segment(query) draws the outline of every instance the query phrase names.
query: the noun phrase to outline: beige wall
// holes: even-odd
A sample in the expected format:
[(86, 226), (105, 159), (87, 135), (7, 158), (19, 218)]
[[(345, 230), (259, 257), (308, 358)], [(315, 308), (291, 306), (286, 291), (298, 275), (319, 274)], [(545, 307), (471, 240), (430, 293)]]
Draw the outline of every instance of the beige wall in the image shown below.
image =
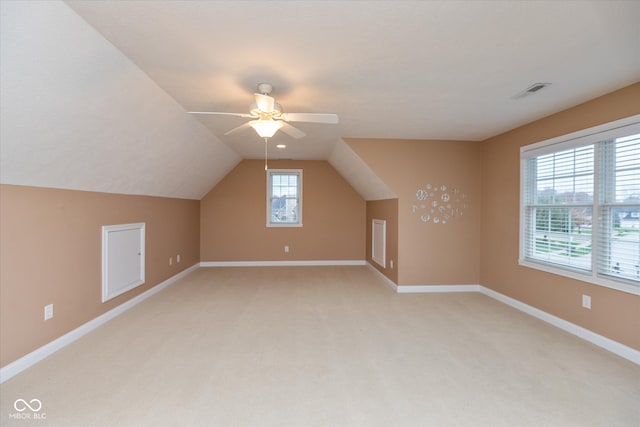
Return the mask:
[[(480, 273), (479, 259), (481, 199), (481, 144), (477, 142), (373, 139), (344, 139), (350, 146), (389, 187), (398, 197), (398, 285), (478, 284)], [(446, 185), (451, 198), (450, 202), (454, 203), (453, 189), (459, 190), (459, 196), (465, 194), (464, 202), (467, 206), (462, 215), (443, 224), (425, 223), (420, 220), (422, 209), (413, 214), (412, 205), (432, 203), (432, 198), (421, 203), (416, 200), (416, 192), (428, 184), (435, 186)]]
[[(366, 258), (369, 263), (391, 280), (397, 284), (398, 278), (398, 199), (390, 199), (386, 200), (366, 201), (366, 213), (367, 219), (366, 224)], [(373, 219), (386, 220), (386, 245), (385, 249), (386, 257), (386, 266), (383, 267), (372, 260), (372, 223)], [(390, 266), (393, 261), (393, 267)]]
[[(201, 261), (283, 261), (306, 260), (365, 260), (365, 202), (327, 161), (316, 161), (271, 160), (268, 165), (272, 169), (303, 169), (303, 227), (266, 227), (266, 176), (263, 160), (244, 160), (201, 200)], [(284, 245), (289, 245), (290, 253), (284, 253)]]
[[(193, 200), (121, 195), (6, 185), (0, 185), (0, 365), (4, 366), (158, 284), (199, 261), (199, 201)], [(101, 304), (101, 225), (146, 222), (146, 284)], [(43, 309), (46, 304), (54, 304), (54, 319), (43, 321)], [(174, 259), (179, 252), (182, 262), (178, 265)], [(168, 265), (169, 256), (174, 256), (173, 266)]]
[[(640, 297), (630, 294), (524, 267), (518, 266), (519, 212), (519, 150), (521, 146), (601, 124), (640, 113), (640, 83), (634, 85), (487, 140), (483, 144), (483, 189), (482, 193), (483, 209), (481, 280), (482, 285), (629, 346), (640, 350)], [(592, 298), (592, 310), (581, 308), (581, 294), (589, 294)]]
[[(326, 161), (270, 161), (271, 168), (304, 168), (304, 228), (266, 228), (266, 183), (262, 160), (244, 160), (200, 201), (0, 185), (0, 366), (4, 365), (55, 339), (200, 261), (343, 260), (370, 259), (370, 222), (373, 216), (388, 219), (388, 259), (396, 260), (396, 269), (382, 272), (400, 285), (461, 284), (478, 283), (634, 348), (640, 349), (640, 297), (598, 286), (518, 266), (519, 156), (520, 146), (640, 113), (640, 83), (482, 142), (357, 139), (345, 140), (354, 150), (400, 198), (366, 203)], [(146, 284), (102, 305), (101, 301), (101, 225), (147, 222)], [(415, 191), (428, 183), (456, 188), (467, 195), (464, 215), (443, 225), (424, 224), (410, 208), (416, 202)], [(43, 321), (43, 307), (51, 303), (55, 304), (55, 318)], [(592, 310), (580, 308), (581, 294), (592, 295)], [(168, 266), (168, 258), (181, 253), (182, 263)], [(283, 246), (290, 245), (291, 253), (284, 255)]]

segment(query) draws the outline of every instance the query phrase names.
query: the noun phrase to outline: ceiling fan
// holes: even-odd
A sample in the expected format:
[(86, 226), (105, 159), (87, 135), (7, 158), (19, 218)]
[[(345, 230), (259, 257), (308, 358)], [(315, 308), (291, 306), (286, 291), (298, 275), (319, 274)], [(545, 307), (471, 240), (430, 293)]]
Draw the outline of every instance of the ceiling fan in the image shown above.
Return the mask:
[(258, 92), (254, 94), (255, 100), (250, 106), (249, 113), (213, 112), (194, 111), (188, 113), (193, 114), (220, 115), (233, 116), (254, 119), (226, 132), (224, 135), (229, 135), (246, 129), (252, 127), (258, 134), (261, 138), (270, 138), (280, 129), (285, 133), (294, 138), (303, 138), (306, 134), (287, 122), (305, 122), (314, 123), (337, 124), (338, 120), (337, 114), (320, 113), (284, 113), (281, 106), (270, 94), (274, 87), (268, 83), (260, 83), (257, 87)]

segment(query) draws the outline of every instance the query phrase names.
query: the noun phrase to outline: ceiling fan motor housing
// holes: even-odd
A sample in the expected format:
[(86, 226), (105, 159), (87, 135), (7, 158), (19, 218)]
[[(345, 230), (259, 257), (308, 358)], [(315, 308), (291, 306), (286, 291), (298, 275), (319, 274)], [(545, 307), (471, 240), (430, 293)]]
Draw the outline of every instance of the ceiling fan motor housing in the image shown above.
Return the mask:
[[(275, 101), (274, 106), (272, 111), (268, 113), (269, 116), (273, 118), (280, 118), (282, 115), (283, 110), (282, 109), (281, 105)], [(259, 117), (261, 116), (266, 112), (262, 112), (258, 107), (256, 102), (252, 102), (249, 108), (251, 116)]]
[(273, 87), (271, 84), (267, 83), (259, 83), (257, 87), (259, 93), (266, 95), (268, 95), (272, 92), (273, 88)]
[(264, 138), (272, 137), (279, 129), (291, 136), (295, 138), (303, 138), (306, 134), (300, 130), (286, 122), (299, 122), (322, 123), (334, 124), (338, 123), (338, 116), (335, 114), (319, 113), (284, 113), (281, 105), (274, 100), (270, 95), (273, 89), (272, 85), (268, 83), (259, 83), (257, 86), (258, 93), (254, 93), (255, 101), (249, 106), (249, 114), (243, 113), (219, 112), (188, 112), (192, 114), (202, 114), (236, 116), (240, 117), (251, 118), (252, 120), (234, 128), (224, 134), (226, 136), (250, 127), (254, 128), (259, 135)]

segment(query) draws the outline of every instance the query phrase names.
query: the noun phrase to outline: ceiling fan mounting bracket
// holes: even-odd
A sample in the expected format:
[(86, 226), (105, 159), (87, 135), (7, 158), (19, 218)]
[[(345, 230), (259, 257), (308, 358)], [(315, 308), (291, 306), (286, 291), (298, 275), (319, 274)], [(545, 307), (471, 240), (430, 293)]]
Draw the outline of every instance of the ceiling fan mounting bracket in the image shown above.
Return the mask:
[(271, 84), (267, 83), (260, 83), (257, 85), (258, 93), (265, 95), (269, 95), (272, 92), (273, 88), (273, 87)]

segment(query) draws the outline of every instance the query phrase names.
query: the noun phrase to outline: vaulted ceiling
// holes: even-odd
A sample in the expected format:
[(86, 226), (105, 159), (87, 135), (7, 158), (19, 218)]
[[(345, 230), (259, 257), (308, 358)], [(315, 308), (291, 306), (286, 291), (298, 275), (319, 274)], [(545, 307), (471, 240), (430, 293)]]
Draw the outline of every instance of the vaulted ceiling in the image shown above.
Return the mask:
[[(366, 165), (359, 164), (340, 138), (382, 138), (482, 140), (640, 80), (640, 2), (624, 1), (172, 1), (55, 1), (40, 2), (2, 1), (1, 52), (1, 179), (6, 183), (191, 198), (200, 198), (242, 158), (263, 157), (264, 144), (252, 129), (228, 137), (223, 134), (247, 120), (239, 117), (191, 116), (186, 111), (198, 110), (246, 112), (259, 82), (274, 84), (273, 95), (287, 112), (337, 113), (341, 119), (338, 125), (295, 123), (308, 136), (296, 140), (280, 132), (269, 142), (270, 156), (299, 159), (327, 159), (354, 182), (366, 182)], [(552, 83), (534, 95), (514, 100), (514, 95), (535, 83)], [(364, 183), (360, 194), (380, 194)], [(287, 149), (276, 150), (275, 143), (286, 143)]]

